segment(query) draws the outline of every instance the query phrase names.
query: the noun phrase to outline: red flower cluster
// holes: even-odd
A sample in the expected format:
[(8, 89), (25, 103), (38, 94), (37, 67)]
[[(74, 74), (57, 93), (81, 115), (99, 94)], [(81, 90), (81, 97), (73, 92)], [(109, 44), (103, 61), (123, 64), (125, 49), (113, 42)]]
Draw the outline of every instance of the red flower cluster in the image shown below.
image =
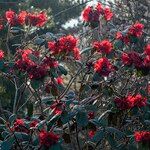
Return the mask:
[(71, 35), (67, 35), (69, 36), (64, 36), (60, 38), (56, 41), (54, 41), (48, 42), (48, 46), (51, 53), (55, 55), (59, 55), (60, 54), (65, 55), (65, 56), (69, 54), (73, 54), (75, 59), (77, 60), (80, 59), (80, 55), (79, 50), (77, 47), (77, 42), (78, 40), (74, 37)]
[(45, 148), (49, 148), (53, 145), (57, 143), (59, 138), (57, 134), (56, 136), (53, 132), (47, 132), (43, 130), (42, 130), (39, 135), (39, 139), (41, 146), (44, 146)]
[(148, 98), (142, 97), (142, 95), (138, 94), (134, 96), (132, 96), (130, 95), (126, 97), (122, 98), (116, 98), (114, 101), (117, 107), (121, 110), (125, 110), (130, 109), (134, 107), (141, 107), (146, 106), (147, 100), (147, 99)]
[(124, 35), (120, 32), (117, 32), (116, 34), (116, 38), (117, 40), (121, 40), (123, 43), (128, 44), (130, 43), (130, 39), (129, 39), (128, 35)]
[(35, 14), (27, 13), (29, 12), (23, 11), (19, 12), (19, 14), (16, 14), (14, 11), (10, 10), (8, 11), (6, 11), (5, 15), (8, 22), (11, 26), (15, 26), (22, 25), (26, 24), (26, 23), (30, 25), (39, 27), (43, 26), (46, 22), (47, 21), (47, 17), (45, 13), (43, 12)]
[(16, 119), (15, 123), (14, 121), (14, 127), (13, 125), (12, 131), (18, 132), (22, 132), (29, 133), (29, 131), (25, 126), (24, 120), (22, 119)]
[(150, 44), (147, 44), (144, 50), (144, 52), (145, 54), (150, 56)]
[(1, 61), (4, 57), (4, 53), (1, 49), (0, 51), (0, 59)]
[(134, 24), (129, 28), (128, 33), (128, 35), (130, 35), (138, 38), (142, 36), (144, 27), (144, 25), (138, 22)]
[(112, 65), (107, 58), (103, 57), (105, 58), (100, 58), (99, 61), (98, 59), (94, 65), (94, 71), (98, 73), (103, 76), (108, 76), (111, 72), (113, 68)]
[(150, 55), (147, 55), (147, 56), (143, 58), (140, 54), (134, 51), (126, 53), (124, 53), (122, 55), (122, 61), (125, 65), (129, 66), (133, 65), (136, 67), (134, 68), (141, 69), (145, 69), (149, 70), (150, 68)]
[(134, 134), (135, 141), (138, 142), (150, 142), (150, 132), (148, 131), (136, 131)]
[(104, 40), (99, 42), (97, 41), (93, 43), (93, 48), (98, 52), (108, 54), (111, 52), (113, 47), (111, 42), (108, 40)]
[(27, 12), (26, 11), (22, 11), (18, 13), (20, 14), (16, 14), (14, 11), (10, 10), (8, 11), (6, 11), (5, 16), (6, 14), (6, 18), (8, 22), (11, 26), (22, 25), (26, 24), (25, 23), (26, 18), (27, 14)]
[(82, 14), (83, 20), (86, 22), (99, 22), (99, 19), (101, 15), (104, 16), (105, 20), (108, 21), (112, 19), (113, 14), (110, 9), (111, 8), (106, 7), (106, 8), (103, 7), (101, 3), (98, 3), (95, 7), (91, 6), (86, 7), (83, 11)]
[(42, 13), (34, 14), (29, 13), (27, 17), (28, 23), (33, 26), (42, 27), (47, 21), (47, 16), (45, 12), (40, 12)]
[(128, 29), (127, 30), (125, 33), (120, 32), (120, 31), (116, 33), (116, 38), (117, 40), (121, 40), (123, 43), (128, 44), (129, 44), (131, 40), (131, 36), (138, 38), (140, 38), (141, 37), (143, 33), (144, 25), (138, 22), (134, 24)]
[[(42, 61), (44, 62), (40, 62), (36, 61), (39, 60), (39, 53), (34, 51), (30, 49), (25, 49), (27, 50), (21, 50), (17, 51), (20, 53), (17, 56), (16, 61), (15, 63), (17, 68), (21, 71), (27, 72), (30, 79), (38, 79), (42, 78), (46, 76), (48, 71), (50, 68), (51, 67), (55, 67), (57, 63), (52, 59), (48, 57), (44, 57), (46, 58)], [(33, 60), (31, 59), (32, 57), (36, 59), (38, 60)], [(20, 55), (21, 53), (21, 57)]]

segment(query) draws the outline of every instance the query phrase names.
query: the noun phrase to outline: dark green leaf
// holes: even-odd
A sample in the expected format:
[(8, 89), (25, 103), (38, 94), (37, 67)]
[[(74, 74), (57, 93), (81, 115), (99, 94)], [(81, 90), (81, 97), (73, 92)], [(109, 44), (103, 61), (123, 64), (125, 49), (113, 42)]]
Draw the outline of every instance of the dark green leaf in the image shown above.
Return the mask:
[(77, 124), (82, 127), (83, 127), (87, 126), (88, 122), (88, 118), (86, 112), (79, 111), (76, 116)]
[(15, 121), (17, 117), (15, 114), (12, 114), (9, 118), (9, 122), (11, 123)]
[(9, 137), (11, 138), (7, 138), (7, 140), (3, 141), (1, 144), (1, 150), (11, 150), (12, 147), (15, 141), (15, 138), (13, 137)]
[(92, 140), (95, 142), (99, 142), (103, 139), (105, 134), (104, 130), (101, 130), (97, 131)]

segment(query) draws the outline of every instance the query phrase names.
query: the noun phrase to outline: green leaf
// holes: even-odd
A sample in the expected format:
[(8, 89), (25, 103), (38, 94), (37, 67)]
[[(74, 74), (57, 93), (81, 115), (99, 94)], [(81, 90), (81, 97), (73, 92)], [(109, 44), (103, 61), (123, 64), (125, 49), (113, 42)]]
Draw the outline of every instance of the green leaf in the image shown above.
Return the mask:
[(34, 41), (34, 43), (38, 45), (42, 45), (45, 41), (45, 39), (43, 39), (38, 37), (38, 39), (37, 37)]
[(3, 141), (1, 144), (1, 150), (11, 150), (12, 147), (15, 141), (15, 138), (13, 136), (9, 138), (6, 139), (8, 140)]
[(123, 42), (120, 40), (118, 40), (114, 42), (114, 48), (117, 49), (121, 48), (123, 46)]
[(95, 72), (97, 73), (94, 73), (93, 77), (93, 81), (96, 82), (96, 81), (100, 81), (102, 78), (99, 73)]
[(15, 114), (12, 114), (9, 118), (9, 122), (11, 123), (15, 121), (17, 117)]
[(115, 128), (111, 127), (107, 127), (106, 130), (108, 132), (116, 135), (119, 139), (124, 138), (126, 137), (125, 133), (122, 132)]
[(97, 131), (92, 140), (95, 142), (99, 142), (103, 139), (105, 134), (104, 130), (101, 130)]
[(48, 150), (63, 150), (63, 149), (59, 143), (58, 143), (54, 145)]
[(88, 118), (86, 112), (80, 111), (79, 111), (76, 116), (77, 124), (82, 127), (83, 127), (87, 126), (88, 122)]
[(92, 47), (88, 47), (88, 48), (83, 49), (80, 54), (83, 54), (91, 51), (92, 49)]
[(67, 75), (68, 72), (67, 71), (62, 65), (59, 65), (58, 68), (62, 74)]
[(117, 143), (111, 135), (107, 135), (107, 137), (106, 138), (112, 149), (116, 149)]
[(4, 62), (2, 61), (0, 61), (0, 69), (3, 69), (4, 67)]
[(16, 137), (16, 138), (20, 140), (27, 141), (31, 138), (30, 137), (28, 134), (21, 132), (16, 132), (14, 133)]

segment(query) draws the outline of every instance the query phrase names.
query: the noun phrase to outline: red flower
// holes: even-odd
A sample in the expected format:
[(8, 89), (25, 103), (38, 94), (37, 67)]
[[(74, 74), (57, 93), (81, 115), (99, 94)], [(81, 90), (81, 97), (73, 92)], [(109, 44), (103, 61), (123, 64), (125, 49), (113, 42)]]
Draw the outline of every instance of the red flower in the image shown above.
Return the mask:
[(105, 8), (104, 11), (104, 17), (106, 21), (110, 21), (112, 19), (113, 15), (113, 14), (110, 9), (111, 8)]
[(123, 53), (121, 58), (123, 62), (123, 64), (127, 65), (131, 65), (132, 64), (132, 60), (131, 59), (127, 53)]
[(134, 134), (135, 141), (138, 142), (150, 142), (150, 132), (148, 131), (136, 131)]
[(14, 11), (10, 10), (8, 11), (6, 11), (5, 16), (6, 14), (6, 18), (8, 22), (11, 26), (20, 25), (24, 25), (25, 23), (26, 18), (27, 14), (27, 12), (26, 11), (22, 11), (17, 15)]
[(58, 142), (59, 137), (57, 136), (59, 135), (57, 135), (52, 132), (47, 132), (43, 130), (39, 133), (39, 139), (41, 146), (43, 146), (47, 148), (49, 148)]
[(61, 37), (59, 40), (60, 47), (61, 51), (66, 52), (73, 51), (73, 50), (77, 45), (77, 39), (71, 35), (69, 35), (67, 36)]
[(46, 23), (48, 18), (47, 17), (46, 13), (45, 12), (42, 12), (38, 13), (35, 14), (34, 12), (34, 14), (30, 13), (28, 14), (27, 19), (28, 23), (33, 26), (41, 27)]
[(80, 60), (81, 58), (80, 52), (78, 48), (76, 46), (73, 50), (73, 53), (75, 60)]
[(88, 132), (88, 136), (91, 138), (93, 138), (96, 132), (95, 130), (91, 130)]
[(144, 52), (146, 55), (150, 55), (150, 44), (149, 44), (145, 47)]
[(22, 132), (29, 133), (29, 131), (25, 126), (24, 120), (22, 119), (16, 119), (15, 123), (14, 121), (14, 127), (13, 125), (12, 131), (18, 132)]
[(1, 23), (0, 26), (0, 32), (4, 27)]
[(134, 106), (141, 107), (146, 106), (147, 98), (143, 97), (142, 96), (141, 94), (137, 94), (134, 98)]
[(61, 84), (59, 85), (63, 84), (63, 78), (61, 77), (57, 77), (56, 80), (57, 84)]
[(146, 68), (148, 69), (149, 68), (150, 70), (150, 55), (146, 56), (144, 59), (144, 63), (143, 63)]
[(108, 76), (112, 70), (112, 65), (107, 58), (103, 57), (105, 58), (101, 58), (97, 61), (96, 62), (94, 65), (94, 68), (95, 72), (96, 72), (102, 75), (103, 76)]
[(138, 94), (134, 96), (132, 96), (130, 95), (126, 97), (122, 98), (116, 98), (114, 101), (117, 107), (121, 110), (125, 110), (130, 109), (134, 107), (142, 107), (146, 105), (147, 100), (144, 96), (143, 98), (142, 95)]
[(93, 113), (95, 112), (89, 112), (88, 115), (88, 119), (94, 119), (95, 114)]
[(40, 122), (38, 120), (34, 120), (30, 122), (30, 127), (36, 127), (36, 125)]
[(110, 9), (111, 8), (103, 8), (102, 4), (100, 3), (98, 3), (95, 7), (91, 6), (86, 7), (83, 11), (82, 13), (82, 17), (85, 22), (91, 22), (89, 23), (94, 22), (99, 22), (100, 15), (101, 16), (105, 16), (103, 17), (107, 20), (106, 21), (112, 20), (111, 19), (113, 15), (113, 14)]
[(80, 59), (80, 53), (78, 48), (77, 47), (77, 40), (78, 42), (77, 38), (73, 37), (75, 36), (69, 35), (68, 36), (64, 36), (60, 38), (56, 41), (54, 41), (48, 42), (48, 47), (51, 53), (55, 55), (60, 55), (61, 53), (61, 56), (65, 56), (63, 57), (70, 55), (68, 54), (73, 54), (73, 55), (76, 60)]
[(137, 68), (141, 68), (143, 65), (143, 60), (139, 53), (133, 51), (128, 53), (123, 53), (122, 56), (122, 60), (125, 65), (132, 65), (132, 64)]
[(128, 36), (122, 36), (124, 35), (120, 32), (117, 32), (116, 35), (116, 39), (119, 40), (120, 40), (126, 44), (129, 44), (130, 40), (129, 40)]
[(129, 95), (129, 96), (122, 98), (116, 98), (114, 101), (116, 105), (120, 110), (124, 110), (131, 109), (133, 106), (134, 108), (134, 97)]
[(128, 34), (134, 36), (138, 38), (142, 36), (143, 32), (144, 26), (143, 24), (136, 22), (138, 23), (133, 24), (129, 29)]
[(93, 43), (93, 48), (97, 51), (101, 53), (104, 53), (109, 54), (112, 50), (112, 43), (108, 40), (104, 40), (100, 42), (97, 41)]
[(1, 61), (4, 57), (4, 53), (1, 49), (0, 51), (0, 59)]

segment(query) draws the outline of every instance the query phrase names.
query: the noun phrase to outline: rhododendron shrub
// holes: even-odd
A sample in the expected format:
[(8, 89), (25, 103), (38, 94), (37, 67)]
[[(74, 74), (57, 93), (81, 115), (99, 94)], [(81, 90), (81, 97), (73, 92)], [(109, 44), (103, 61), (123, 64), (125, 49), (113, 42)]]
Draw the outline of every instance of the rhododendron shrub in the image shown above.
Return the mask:
[[(0, 33), (3, 28), (8, 29), (8, 40), (5, 41), (8, 49), (4, 50), (0, 50), (0, 75), (5, 78), (13, 84), (15, 91), (9, 110), (0, 106), (1, 117), (0, 115), (0, 145), (2, 150), (11, 150), (16, 149), (23, 150), (27, 149), (36, 150), (50, 150), (71, 149), (76, 150), (117, 149), (129, 149), (150, 150), (150, 52), (150, 44), (147, 36), (144, 31), (144, 23), (134, 20), (134, 23), (123, 24), (119, 29), (116, 25), (114, 21), (117, 16), (113, 13), (111, 8), (99, 3), (92, 6), (86, 6), (81, 13), (85, 33), (81, 33), (73, 35), (69, 34), (54, 34), (50, 32), (41, 35), (36, 32), (39, 28), (43, 28), (48, 20), (47, 12), (28, 12), (23, 10), (18, 12), (11, 10), (6, 11), (4, 17), (6, 24), (0, 27)], [(10, 37), (12, 39), (21, 34), (21, 43), (15, 43), (15, 51), (11, 52), (8, 43)], [(82, 37), (87, 32), (90, 38)]]

